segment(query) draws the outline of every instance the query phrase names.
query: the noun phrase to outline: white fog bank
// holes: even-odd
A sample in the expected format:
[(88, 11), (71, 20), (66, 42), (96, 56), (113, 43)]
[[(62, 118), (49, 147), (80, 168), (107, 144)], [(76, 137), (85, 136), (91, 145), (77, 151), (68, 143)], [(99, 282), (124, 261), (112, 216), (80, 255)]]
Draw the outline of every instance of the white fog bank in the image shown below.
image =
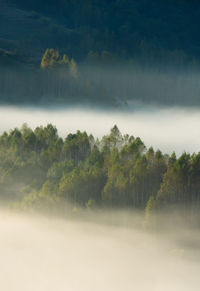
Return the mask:
[(73, 222), (61, 220), (27, 216), (1, 213), (0, 218), (0, 290), (7, 291), (67, 291), (120, 291), (124, 290), (129, 291), (137, 290), (144, 291), (189, 291), (187, 290), (198, 291), (200, 284), (199, 272), (200, 262), (198, 256), (187, 258), (187, 249), (183, 249), (173, 241), (173, 237), (169, 237), (165, 240), (158, 236), (145, 233), (134, 228), (113, 227), (91, 223)]
[(15, 127), (21, 127), (22, 123), (26, 123), (32, 128), (41, 125), (46, 125), (50, 122), (57, 127), (59, 133), (63, 138), (67, 134), (78, 130), (85, 131), (90, 134), (91, 133), (96, 137), (101, 137), (109, 132), (116, 123), (121, 132), (140, 137), (148, 147), (152, 146), (156, 149), (160, 148), (163, 152), (170, 153), (174, 151), (179, 155), (184, 151), (192, 153), (200, 151), (200, 109), (190, 109), (170, 108), (166, 109), (149, 107), (142, 107), (137, 110), (125, 112), (92, 110), (82, 109), (70, 109), (62, 108), (58, 109), (26, 108), (0, 106), (0, 133)]

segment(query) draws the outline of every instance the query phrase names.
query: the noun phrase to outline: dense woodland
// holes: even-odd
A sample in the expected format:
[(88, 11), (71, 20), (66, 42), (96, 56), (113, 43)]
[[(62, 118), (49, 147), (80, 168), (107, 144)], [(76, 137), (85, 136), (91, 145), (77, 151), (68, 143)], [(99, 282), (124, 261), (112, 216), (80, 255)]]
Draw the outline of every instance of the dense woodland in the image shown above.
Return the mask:
[[(163, 105), (174, 105), (195, 106), (200, 104), (199, 97), (200, 84), (199, 79), (200, 55), (200, 42), (198, 30), (200, 23), (200, 3), (196, 0), (189, 1), (185, 0), (109, 0), (60, 0), (56, 1), (48, 0), (0, 0), (0, 103), (9, 104), (47, 104), (87, 105), (97, 107), (122, 107), (133, 102), (156, 103)], [(44, 60), (51, 55), (53, 59), (49, 63)]]
[(184, 152), (178, 159), (174, 153), (170, 156), (166, 155), (159, 151), (154, 151), (152, 147), (147, 149), (140, 138), (121, 134), (117, 126), (113, 127), (108, 135), (99, 140), (84, 132), (78, 131), (74, 134), (68, 134), (65, 139), (60, 138), (55, 127), (50, 124), (45, 127), (40, 126), (33, 130), (25, 125), (20, 129), (16, 128), (2, 134), (0, 138), (0, 193), (2, 203), (12, 203), (12, 206), (22, 209), (33, 209), (38, 210), (43, 208), (51, 210), (60, 205), (70, 205), (71, 209), (92, 209), (96, 208), (129, 209), (146, 211), (146, 218), (150, 217), (152, 212), (171, 210), (179, 206), (187, 213), (187, 217), (191, 217), (198, 213), (200, 205), (200, 153), (190, 155)]
[[(97, 53), (100, 53), (105, 50), (118, 55), (123, 58), (130, 57), (139, 57), (151, 59), (159, 62), (163, 59), (175, 61), (187, 61), (194, 57), (200, 58), (200, 50), (198, 33), (200, 8), (199, 1), (195, 0), (190, 1), (184, 0), (168, 0), (164, 1), (158, 0), (84, 0), (60, 0), (56, 1), (48, 0), (4, 0), (4, 2), (16, 5), (18, 16), (22, 10), (21, 21), (17, 33), (18, 39), (23, 41), (24, 46), (30, 50), (33, 45), (37, 51), (50, 46), (55, 46), (59, 49), (68, 51), (70, 55), (78, 59), (84, 59), (91, 50)], [(23, 23), (29, 28), (29, 36), (23, 24)]]

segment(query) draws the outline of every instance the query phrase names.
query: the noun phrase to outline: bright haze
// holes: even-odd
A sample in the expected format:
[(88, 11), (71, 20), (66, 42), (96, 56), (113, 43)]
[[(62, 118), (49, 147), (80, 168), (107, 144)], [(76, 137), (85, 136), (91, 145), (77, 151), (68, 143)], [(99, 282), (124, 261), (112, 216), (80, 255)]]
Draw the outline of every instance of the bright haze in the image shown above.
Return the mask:
[(94, 137), (101, 137), (109, 132), (112, 127), (116, 124), (124, 135), (127, 133), (131, 135), (138, 136), (143, 140), (146, 146), (152, 146), (156, 149), (160, 149), (165, 153), (171, 153), (174, 151), (179, 155), (185, 151), (190, 153), (199, 152), (200, 146), (200, 133), (199, 129), (200, 119), (200, 113), (199, 109), (169, 108), (164, 108), (149, 106), (139, 106), (135, 109), (130, 111), (112, 111), (106, 110), (106, 111), (75, 108), (58, 108), (18, 107), (0, 106), (0, 113), (1, 133), (5, 130), (9, 130), (17, 127), (21, 127), (23, 123), (27, 123), (32, 128), (42, 125), (44, 126), (50, 123), (56, 126), (60, 135), (65, 138), (68, 133), (76, 132), (78, 130), (85, 131), (94, 135)]
[[(179, 228), (178, 235), (164, 237), (144, 232), (133, 224), (128, 227), (99, 224), (91, 223), (48, 218), (43, 217), (12, 214), (1, 212), (0, 229), (1, 233), (0, 250), (0, 282), (1, 290), (8, 291), (14, 290), (19, 291), (42, 291), (46, 290), (51, 291), (57, 290), (90, 291), (130, 290), (169, 291), (197, 291), (199, 284), (199, 251), (195, 250), (195, 254), (191, 247), (183, 247), (182, 244), (187, 240), (187, 236), (193, 232), (185, 233)], [(111, 219), (122, 218), (131, 219), (128, 214), (113, 214)], [(195, 240), (199, 237), (199, 233), (195, 231), (192, 236)]]

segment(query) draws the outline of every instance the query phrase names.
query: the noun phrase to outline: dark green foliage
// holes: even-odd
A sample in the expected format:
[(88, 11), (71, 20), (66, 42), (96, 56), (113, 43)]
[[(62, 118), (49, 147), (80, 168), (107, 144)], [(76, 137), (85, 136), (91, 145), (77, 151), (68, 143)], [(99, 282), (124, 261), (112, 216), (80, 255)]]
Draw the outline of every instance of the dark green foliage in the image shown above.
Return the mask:
[[(139, 55), (157, 58), (158, 61), (163, 57), (171, 61), (172, 65), (174, 60), (180, 61), (187, 59), (187, 55), (199, 57), (200, 53), (199, 38), (198, 33), (200, 8), (199, 1), (195, 0), (190, 1), (184, 0), (169, 0), (165, 1), (157, 0), (114, 0), (110, 1), (104, 0), (60, 0), (56, 1), (48, 0), (9, 0), (15, 3), (19, 8), (29, 11), (30, 15), (29, 17), (35, 25), (37, 29), (37, 34), (33, 29), (32, 38), (27, 40), (27, 45), (32, 40), (31, 45), (34, 39), (38, 46), (38, 38), (40, 41), (40, 46), (50, 43), (56, 43), (62, 49), (66, 47), (72, 52), (75, 51), (77, 56), (81, 57), (89, 53), (90, 59), (110, 59), (110, 55), (107, 51), (118, 54), (122, 56), (130, 56)], [(48, 25), (49, 31), (43, 27), (44, 22)], [(23, 28), (21, 28), (21, 35), (25, 34)]]
[(91, 148), (88, 135), (84, 132), (85, 133), (82, 133), (79, 131), (78, 130), (76, 134), (69, 134), (65, 140), (63, 148), (63, 154), (66, 160), (72, 160), (77, 164), (81, 161), (85, 161), (88, 157), (90, 153), (91, 149)]

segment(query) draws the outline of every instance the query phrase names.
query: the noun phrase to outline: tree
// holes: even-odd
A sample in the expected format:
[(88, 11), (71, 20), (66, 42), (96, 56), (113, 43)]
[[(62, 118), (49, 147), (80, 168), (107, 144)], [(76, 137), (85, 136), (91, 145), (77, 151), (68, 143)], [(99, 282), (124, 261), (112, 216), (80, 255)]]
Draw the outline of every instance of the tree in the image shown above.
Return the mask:
[(79, 132), (78, 130), (76, 134), (70, 134), (66, 137), (63, 148), (63, 155), (65, 158), (66, 159), (72, 160), (77, 164), (81, 161), (86, 161), (89, 156), (91, 151), (91, 147), (88, 135), (87, 136), (86, 132), (81, 133), (80, 131)]
[(49, 49), (47, 48), (42, 58), (41, 63), (41, 68), (44, 69), (54, 67), (59, 63), (60, 55), (59, 57), (59, 52), (56, 50), (55, 50), (52, 48)]

